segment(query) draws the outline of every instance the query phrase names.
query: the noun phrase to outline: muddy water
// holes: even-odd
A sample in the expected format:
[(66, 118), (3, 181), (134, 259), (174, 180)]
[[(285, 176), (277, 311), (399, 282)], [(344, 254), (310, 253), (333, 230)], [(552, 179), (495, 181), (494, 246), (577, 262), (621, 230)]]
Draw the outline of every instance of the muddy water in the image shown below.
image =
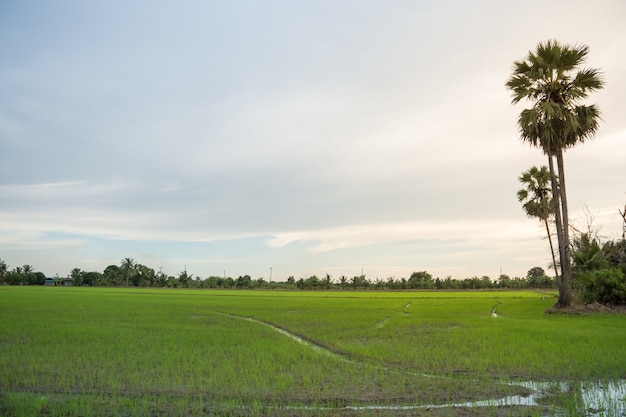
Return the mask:
[[(603, 417), (626, 416), (626, 379), (601, 382), (583, 381), (564, 381), (556, 382), (534, 381), (508, 381), (502, 380), (498, 383), (523, 387), (531, 390), (532, 394), (525, 396), (516, 395), (497, 399), (492, 399), (461, 403), (435, 404), (415, 406), (399, 405), (376, 405), (348, 406), (344, 408), (357, 411), (362, 410), (402, 410), (448, 408), (468, 408), (512, 406), (547, 407), (546, 416), (577, 416), (581, 415)], [(344, 357), (323, 347), (310, 342), (286, 330), (265, 322), (256, 319), (228, 314), (224, 314), (232, 318), (244, 320), (268, 327), (281, 334), (326, 356), (332, 357), (346, 362), (367, 365)], [(422, 376), (438, 378), (443, 376), (425, 374), (415, 374)], [(497, 317), (495, 306), (492, 311), (492, 317)], [(392, 370), (380, 367), (381, 372), (388, 372)]]

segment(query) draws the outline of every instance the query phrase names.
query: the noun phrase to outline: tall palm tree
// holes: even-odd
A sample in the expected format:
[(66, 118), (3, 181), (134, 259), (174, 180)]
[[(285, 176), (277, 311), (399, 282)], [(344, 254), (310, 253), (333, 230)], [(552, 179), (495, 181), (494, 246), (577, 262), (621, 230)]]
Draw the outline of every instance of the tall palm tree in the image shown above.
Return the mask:
[[(512, 91), (512, 103), (516, 104), (523, 100), (529, 101), (533, 107), (522, 111), (518, 119), (518, 124), (522, 140), (540, 148), (548, 157), (560, 259), (561, 271), (561, 284), (559, 288), (559, 306), (567, 306), (571, 304), (572, 296), (572, 280), (568, 208), (565, 182), (563, 154), (565, 150), (593, 137), (597, 131), (601, 111), (594, 105), (587, 106), (580, 103), (589, 93), (603, 88), (603, 82), (598, 69), (581, 68), (590, 49), (586, 46), (577, 46), (563, 45), (553, 39), (543, 43), (539, 43), (535, 52), (530, 51), (526, 59), (514, 62), (513, 74), (505, 86)], [(556, 159), (558, 174), (554, 170), (554, 159)]]
[(137, 265), (133, 258), (124, 258), (121, 262), (121, 269), (124, 277), (125, 277), (126, 281), (126, 285), (128, 288), (129, 282), (129, 278), (133, 276), (136, 272), (136, 265)]
[(548, 168), (545, 166), (538, 168), (534, 166), (527, 171), (523, 172), (518, 179), (524, 185), (523, 189), (518, 190), (517, 195), (518, 201), (523, 203), (522, 206), (528, 217), (532, 217), (537, 218), (544, 223), (549, 242), (553, 265), (557, 279), (560, 283), (560, 273), (558, 268), (552, 240), (552, 234), (549, 225), (549, 221), (553, 214), (553, 210), (552, 193), (550, 187), (550, 174)]

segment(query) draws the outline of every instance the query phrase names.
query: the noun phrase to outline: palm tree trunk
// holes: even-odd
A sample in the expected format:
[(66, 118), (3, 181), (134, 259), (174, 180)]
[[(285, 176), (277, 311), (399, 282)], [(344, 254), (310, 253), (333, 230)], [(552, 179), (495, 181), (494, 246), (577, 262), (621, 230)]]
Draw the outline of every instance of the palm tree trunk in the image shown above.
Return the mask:
[(573, 283), (572, 277), (570, 248), (569, 231), (568, 208), (565, 183), (564, 170), (563, 150), (560, 147), (557, 151), (557, 162), (559, 173), (559, 189), (561, 204), (562, 223), (563, 243), (563, 252), (561, 260), (561, 266), (563, 290), (560, 294), (559, 305), (564, 306), (570, 306), (572, 299), (572, 287)]
[(548, 219), (544, 217), (544, 222), (546, 230), (547, 235), (549, 242), (551, 253), (553, 265), (554, 270), (557, 277), (559, 276), (559, 272), (558, 268), (555, 254), (552, 239), (551, 232), (549, 226)]
[[(555, 223), (557, 231), (557, 238), (559, 250), (559, 258), (561, 262), (564, 258), (563, 243), (562, 222), (561, 217), (559, 187), (557, 178), (554, 169), (553, 153), (549, 150), (548, 151), (549, 170), (550, 174), (553, 202), (553, 209), (555, 217)], [(563, 287), (562, 272), (561, 274), (557, 268), (556, 273), (556, 279), (559, 292), (559, 304), (561, 304), (561, 299), (563, 292)], [(561, 272), (562, 270), (562, 263), (561, 264)]]

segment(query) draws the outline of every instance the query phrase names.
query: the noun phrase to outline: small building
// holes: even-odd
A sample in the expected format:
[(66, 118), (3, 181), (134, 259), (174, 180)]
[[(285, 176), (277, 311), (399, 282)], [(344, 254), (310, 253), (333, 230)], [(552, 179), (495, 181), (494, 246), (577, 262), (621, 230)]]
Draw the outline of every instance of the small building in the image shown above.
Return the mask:
[(54, 278), (46, 278), (44, 282), (45, 287), (46, 286), (72, 286), (73, 284), (73, 279), (69, 277), (66, 278), (62, 278), (56, 277)]

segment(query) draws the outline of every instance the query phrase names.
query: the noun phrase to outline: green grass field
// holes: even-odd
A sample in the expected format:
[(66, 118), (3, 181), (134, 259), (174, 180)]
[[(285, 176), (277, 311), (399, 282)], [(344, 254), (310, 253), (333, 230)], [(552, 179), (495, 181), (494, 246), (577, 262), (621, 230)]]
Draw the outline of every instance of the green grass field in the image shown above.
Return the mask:
[[(0, 415), (92, 416), (317, 415), (459, 415), (459, 408), (429, 408), (429, 406), (529, 394), (528, 388), (505, 384), (501, 380), (566, 381), (611, 381), (626, 378), (626, 316), (614, 314), (576, 315), (544, 314), (554, 302), (553, 296), (532, 292), (318, 292), (174, 290), (36, 287), (0, 287)], [(466, 412), (470, 415), (539, 415), (547, 408), (490, 407)]]

